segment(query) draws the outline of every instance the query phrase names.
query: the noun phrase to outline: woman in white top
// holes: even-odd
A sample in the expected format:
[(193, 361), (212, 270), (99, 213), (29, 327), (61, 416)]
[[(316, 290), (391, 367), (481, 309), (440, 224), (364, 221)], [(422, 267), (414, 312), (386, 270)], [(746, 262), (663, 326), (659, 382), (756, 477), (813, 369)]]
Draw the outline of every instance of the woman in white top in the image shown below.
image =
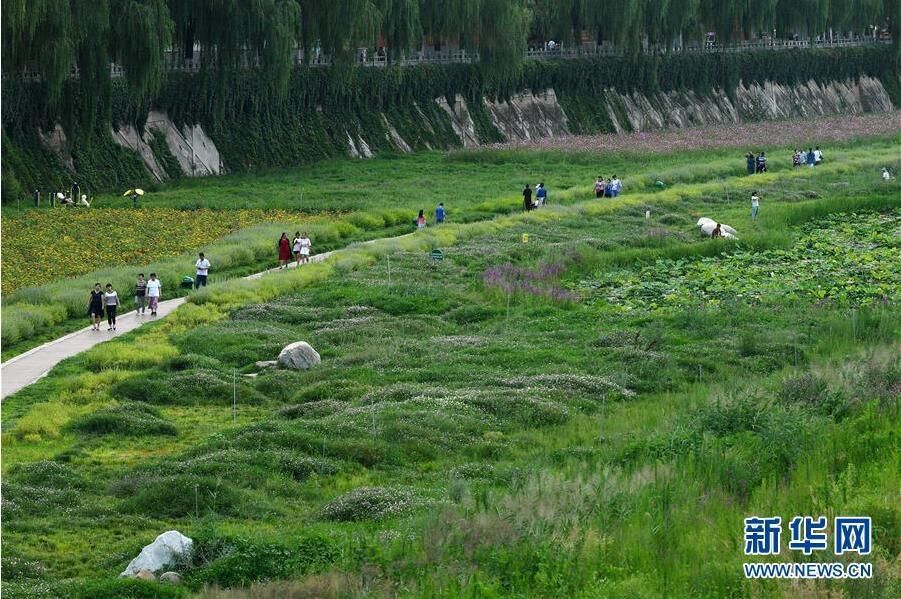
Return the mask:
[(108, 322), (108, 331), (116, 331), (116, 317), (117, 309), (120, 303), (117, 292), (113, 288), (112, 284), (108, 283), (106, 286), (106, 291), (104, 294), (104, 300)]
[(760, 199), (757, 191), (753, 191), (751, 197), (751, 214), (752, 220), (756, 220), (759, 209), (759, 201)]
[(300, 232), (296, 232), (294, 237), (292, 241), (292, 251), (295, 257), (296, 262), (299, 267), (301, 260), (301, 252), (302, 246)]
[(311, 241), (308, 236), (306, 231), (300, 238), (300, 257), (301, 261), (305, 263), (309, 261), (309, 257), (311, 252)]
[(151, 316), (157, 316), (158, 305), (161, 295), (161, 281), (157, 278), (155, 273), (150, 273), (147, 283), (146, 293), (148, 300), (148, 306), (151, 311)]

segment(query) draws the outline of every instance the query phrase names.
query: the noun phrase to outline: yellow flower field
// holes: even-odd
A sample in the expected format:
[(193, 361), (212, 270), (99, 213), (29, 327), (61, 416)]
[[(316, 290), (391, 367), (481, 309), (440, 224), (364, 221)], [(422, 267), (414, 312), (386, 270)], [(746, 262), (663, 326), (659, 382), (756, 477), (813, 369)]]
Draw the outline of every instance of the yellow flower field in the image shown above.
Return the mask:
[(220, 210), (200, 209), (188, 211), (168, 208), (88, 210), (77, 209), (31, 210), (2, 220), (3, 248), (2, 281), (3, 295), (21, 288), (87, 273), (102, 267), (140, 262), (179, 254), (204, 245), (245, 227), (270, 222), (299, 223), (322, 219), (283, 210)]

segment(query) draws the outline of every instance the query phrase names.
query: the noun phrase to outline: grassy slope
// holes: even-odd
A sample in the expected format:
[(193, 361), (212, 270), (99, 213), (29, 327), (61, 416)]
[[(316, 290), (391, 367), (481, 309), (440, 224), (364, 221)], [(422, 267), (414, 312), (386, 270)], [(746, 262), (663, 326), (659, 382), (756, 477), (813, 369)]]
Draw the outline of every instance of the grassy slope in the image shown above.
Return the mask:
[[(547, 262), (564, 261), (563, 285), (570, 288), (609, 269), (633, 269), (659, 258), (696, 258), (737, 249), (790, 248), (800, 224), (832, 212), (891, 207), (898, 189), (872, 184), (872, 174), (837, 164), (829, 169), (726, 181), (732, 201), (724, 201), (721, 181), (425, 232), (408, 240), (343, 251), (333, 263), (257, 283), (231, 282), (200, 294), (173, 318), (66, 362), (54, 374), (4, 402), (3, 437), (6, 511), (4, 578), (8, 589), (40, 588), (66, 577), (102, 579), (66, 586), (66, 593), (121, 596), (125, 589), (110, 579), (146, 541), (172, 526), (197, 539), (203, 551), (188, 576), (192, 585), (294, 576), (304, 581), (258, 588), (251, 596), (311, 595), (512, 596), (611, 597), (793, 595), (841, 591), (851, 596), (891, 597), (897, 589), (898, 523), (897, 385), (899, 379), (897, 305), (861, 311), (851, 320), (845, 307), (772, 297), (759, 307), (733, 303), (719, 309), (689, 307), (659, 314), (620, 311), (601, 304), (563, 303), (484, 288), (481, 275), (490, 267), (508, 263), (533, 270)], [(877, 522), (876, 579), (867, 583), (750, 585), (740, 577), (741, 517), (758, 513), (793, 514), (869, 513)], [(236, 419), (231, 415), (231, 368), (248, 372), (254, 360), (271, 358), (284, 343), (303, 338), (321, 351), (323, 367), (304, 373), (270, 373), (241, 381)], [(740, 246), (699, 241), (692, 223), (699, 214), (712, 215), (742, 231)], [(748, 222), (745, 199), (749, 184), (763, 188), (763, 212), (756, 226)], [(326, 503), (359, 486), (385, 487), (383, 492)], [(414, 514), (370, 522), (376, 512), (406, 507)], [(423, 250), (444, 245), (447, 259), (433, 265)], [(25, 465), (48, 458), (67, 464), (64, 468)], [(648, 204), (654, 215), (653, 228), (642, 217)], [(349, 523), (326, 522), (324, 512)]]
[[(349, 210), (357, 211), (327, 224), (308, 225), (317, 251), (325, 251), (358, 240), (406, 232), (418, 208), (429, 210), (439, 201), (445, 201), (451, 222), (468, 222), (520, 210), (518, 190), (524, 181), (534, 182), (546, 176), (552, 203), (570, 203), (591, 197), (591, 184), (600, 167), (605, 177), (617, 172), (626, 182), (626, 194), (653, 190), (658, 178), (671, 186), (721, 179), (721, 186), (711, 185), (707, 193), (728, 194), (727, 181), (744, 174), (743, 161), (736, 158), (734, 149), (658, 155), (602, 154), (508, 151), (461, 152), (448, 155), (436, 153), (381, 158), (364, 162), (342, 161), (261, 176), (240, 175), (211, 180), (191, 180), (152, 196), (154, 204), (173, 207), (235, 207)], [(177, 281), (193, 261), (193, 253), (129, 267), (108, 268), (85, 276), (18, 291), (4, 298), (5, 314), (3, 360), (83, 325), (85, 292), (96, 280), (113, 281), (121, 289), (130, 288), (135, 269), (158, 272), (164, 281)], [(204, 247), (216, 266), (212, 283), (271, 266), (274, 242), (280, 231), (298, 229), (295, 222), (251, 228)], [(895, 136), (867, 141), (863, 149), (858, 141), (845, 142), (830, 149), (830, 167), (872, 170), (898, 161)], [(786, 172), (791, 167), (772, 153), (772, 173)], [(120, 198), (103, 198), (96, 205), (124, 201)], [(167, 286), (168, 297), (185, 292)]]

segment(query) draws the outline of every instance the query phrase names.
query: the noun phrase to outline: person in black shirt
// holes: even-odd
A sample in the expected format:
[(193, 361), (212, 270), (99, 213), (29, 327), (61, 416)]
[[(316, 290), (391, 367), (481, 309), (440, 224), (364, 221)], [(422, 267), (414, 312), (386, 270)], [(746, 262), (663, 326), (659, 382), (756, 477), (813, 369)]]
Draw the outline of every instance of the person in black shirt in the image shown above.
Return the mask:
[(533, 209), (532, 196), (532, 190), (527, 182), (522, 192), (523, 196), (524, 207), (527, 212)]
[(100, 330), (100, 323), (103, 313), (103, 304), (104, 294), (100, 283), (98, 281), (91, 292), (88, 307), (88, 313), (91, 320), (92, 327), (91, 330), (98, 331)]

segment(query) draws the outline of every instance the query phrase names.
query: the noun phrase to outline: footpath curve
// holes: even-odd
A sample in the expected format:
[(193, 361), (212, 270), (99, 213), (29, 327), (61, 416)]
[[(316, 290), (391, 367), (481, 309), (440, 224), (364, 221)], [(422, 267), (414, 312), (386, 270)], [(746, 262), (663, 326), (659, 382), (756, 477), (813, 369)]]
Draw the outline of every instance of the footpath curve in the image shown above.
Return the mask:
[[(117, 332), (92, 331), (90, 326), (39, 346), (14, 357), (0, 365), (0, 400), (4, 399), (36, 381), (44, 376), (61, 361), (87, 350), (96, 345), (138, 328), (145, 323), (153, 322), (164, 317), (186, 302), (185, 296), (160, 302), (158, 308), (158, 315), (154, 317), (137, 315), (133, 310), (117, 317)], [(269, 273), (278, 272), (281, 268), (277, 267), (249, 275), (246, 279), (257, 279)], [(331, 251), (309, 257), (311, 262), (322, 262), (334, 253)], [(288, 268), (297, 268), (296, 262), (291, 262)]]

